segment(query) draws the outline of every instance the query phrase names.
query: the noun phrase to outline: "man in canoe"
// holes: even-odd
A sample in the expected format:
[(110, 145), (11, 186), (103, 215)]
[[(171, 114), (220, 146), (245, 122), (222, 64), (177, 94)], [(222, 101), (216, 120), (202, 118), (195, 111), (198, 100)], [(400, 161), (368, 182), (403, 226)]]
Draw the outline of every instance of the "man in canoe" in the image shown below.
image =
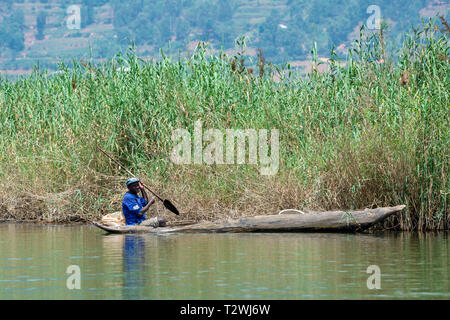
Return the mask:
[[(123, 199), (122, 206), (123, 214), (126, 221), (126, 225), (136, 225), (145, 226), (162, 227), (166, 225), (166, 219), (157, 217), (147, 219), (145, 214), (149, 209), (151, 205), (155, 202), (155, 196), (148, 202), (148, 196), (142, 184), (139, 179), (135, 178), (131, 178), (126, 181), (126, 185), (128, 189)], [(142, 198), (138, 194), (140, 190), (142, 194)]]

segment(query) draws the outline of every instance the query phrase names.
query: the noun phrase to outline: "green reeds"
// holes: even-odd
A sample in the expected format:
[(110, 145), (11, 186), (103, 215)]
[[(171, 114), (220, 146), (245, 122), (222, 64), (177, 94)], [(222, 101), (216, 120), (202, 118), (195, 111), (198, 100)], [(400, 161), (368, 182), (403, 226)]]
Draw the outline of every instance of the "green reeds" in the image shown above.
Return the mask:
[[(386, 226), (409, 230), (430, 230), (448, 228), (448, 164), (449, 50), (447, 37), (430, 23), (405, 38), (402, 50), (398, 56), (379, 61), (386, 54), (380, 35), (360, 39), (346, 61), (339, 62), (334, 54), (327, 73), (314, 71), (306, 76), (290, 75), (280, 70), (281, 80), (274, 80), (261, 51), (258, 52), (257, 73), (246, 72), (243, 57), (209, 56), (204, 46), (199, 46), (190, 58), (175, 60), (165, 56), (159, 61), (142, 61), (132, 50), (100, 66), (85, 62), (75, 63), (71, 68), (61, 63), (59, 72), (51, 74), (37, 70), (30, 76), (14, 82), (0, 78), (0, 187), (0, 218), (66, 222), (78, 220), (87, 221), (99, 218), (102, 213), (119, 210), (125, 177), (120, 171), (95, 151), (95, 143), (101, 145), (167, 197), (173, 199), (182, 210), (183, 219), (213, 219), (229, 216), (275, 213), (284, 208), (345, 209), (406, 204), (408, 209), (401, 216), (391, 219)], [(207, 166), (197, 165), (176, 166), (169, 160), (174, 144), (170, 138), (174, 129), (185, 128), (192, 132), (195, 120), (202, 120), (204, 128), (231, 129), (280, 129), (280, 170), (276, 176), (262, 177), (252, 165)], [(165, 214), (162, 208), (156, 207), (158, 214)]]

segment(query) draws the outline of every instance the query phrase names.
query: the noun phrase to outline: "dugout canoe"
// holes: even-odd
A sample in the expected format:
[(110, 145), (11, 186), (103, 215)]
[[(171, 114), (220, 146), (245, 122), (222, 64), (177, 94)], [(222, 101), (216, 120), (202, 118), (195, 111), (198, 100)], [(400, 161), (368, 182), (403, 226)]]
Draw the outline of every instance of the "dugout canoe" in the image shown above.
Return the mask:
[(400, 205), (393, 207), (384, 207), (373, 209), (368, 209), (353, 211), (331, 211), (302, 213), (295, 210), (284, 210), (282, 214), (247, 217), (236, 219), (221, 220), (214, 222), (204, 222), (181, 226), (156, 228), (143, 226), (113, 226), (102, 223), (94, 222), (95, 226), (109, 233), (154, 233), (158, 234), (175, 233), (224, 233), (229, 232), (233, 233), (244, 232), (317, 232), (325, 231), (338, 232), (349, 232), (360, 231), (369, 228), (395, 214), (403, 210), (406, 205)]

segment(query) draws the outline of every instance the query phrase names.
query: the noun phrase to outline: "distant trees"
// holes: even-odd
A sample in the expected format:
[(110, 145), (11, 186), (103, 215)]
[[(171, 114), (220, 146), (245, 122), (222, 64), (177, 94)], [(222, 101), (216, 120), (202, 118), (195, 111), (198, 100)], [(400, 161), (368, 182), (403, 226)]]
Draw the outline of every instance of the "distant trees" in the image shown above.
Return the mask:
[(9, 48), (14, 52), (18, 52), (24, 50), (24, 35), (23, 31), (24, 19), (24, 13), (20, 10), (15, 10), (8, 16), (4, 16), (2, 22), (0, 22), (0, 48)]
[(46, 24), (46, 20), (47, 16), (46, 12), (42, 11), (40, 11), (37, 16), (37, 29), (38, 33), (37, 34), (36, 39), (40, 40), (44, 39), (44, 31)]
[(131, 40), (135, 40), (138, 43), (145, 43), (157, 45), (163, 48), (173, 37), (178, 41), (186, 41), (192, 32), (198, 35), (197, 39), (220, 42), (224, 40), (228, 46), (232, 46), (234, 38), (239, 34), (230, 22), (233, 16), (233, 0), (219, 0), (207, 1), (193, 0), (189, 1), (183, 0), (136, 0), (124, 1), (114, 0), (114, 26), (120, 37), (122, 42), (128, 41), (122, 36), (129, 34)]
[(84, 0), (84, 2), (81, 6), (80, 10), (81, 20), (81, 28), (84, 28), (94, 23), (94, 18), (95, 14), (94, 9), (94, 5), (90, 4), (88, 1)]
[[(108, 34), (108, 40), (103, 40), (98, 52), (105, 52), (108, 41), (116, 42), (113, 45), (127, 45), (131, 39), (138, 45), (151, 45), (156, 49), (167, 45), (168, 41), (175, 40), (174, 47), (180, 48), (189, 40), (202, 40), (211, 42), (215, 48), (226, 48), (234, 47), (234, 40), (245, 33), (251, 35), (251, 46), (262, 48), (267, 58), (274, 62), (276, 57), (280, 57), (280, 51), (291, 59), (304, 58), (316, 41), (319, 54), (328, 54), (332, 44), (338, 46), (349, 41), (349, 36), (360, 24), (365, 22), (369, 16), (366, 12), (367, 7), (372, 4), (374, 0), (317, 0), (311, 1), (287, 0), (284, 6), (277, 6), (269, 13), (271, 6), (267, 6), (267, 1), (253, 1), (243, 6), (243, 1), (231, 0), (70, 0), (49, 1), (44, 0), (27, 0), (37, 3), (46, 3), (45, 8), (60, 5), (63, 13), (69, 5), (78, 3), (81, 7), (81, 27), (86, 27), (100, 20), (96, 15), (97, 7), (109, 3), (114, 8), (113, 16), (114, 34)], [(24, 49), (24, 15), (14, 4), (24, 0), (0, 0), (2, 12), (0, 20), (0, 47), (10, 49), (16, 52)], [(420, 18), (419, 10), (428, 5), (429, 0), (410, 1), (406, 0), (377, 0), (383, 18), (388, 18), (396, 22), (392, 24), (391, 34), (397, 35), (408, 29), (411, 23), (418, 23)], [(37, 14), (37, 39), (43, 39), (47, 27), (47, 12), (40, 10)], [(51, 19), (54, 27), (55, 19)]]
[[(366, 12), (367, 7), (372, 4), (373, 0), (348, 0), (344, 1), (316, 0), (309, 2), (294, 0), (287, 0), (287, 6), (274, 9), (264, 21), (257, 23), (252, 23), (241, 17), (242, 9), (235, 19), (235, 11), (241, 3), (236, 0), (132, 0), (125, 1), (112, 0), (114, 7), (114, 26), (121, 42), (127, 43), (128, 39), (135, 40), (137, 44), (150, 44), (159, 47), (163, 47), (172, 39), (184, 42), (189, 39), (189, 34), (193, 33), (198, 40), (209, 41), (218, 46), (223, 46), (227, 48), (234, 46), (234, 41), (238, 36), (249, 32), (255, 36), (252, 45), (263, 48), (267, 57), (272, 59), (279, 56), (281, 51), (291, 58), (304, 58), (316, 41), (319, 54), (327, 54), (332, 45), (338, 46), (348, 41), (348, 37), (360, 23), (364, 23), (368, 16)], [(418, 11), (424, 6), (427, 0), (421, 0), (416, 3), (412, 4), (406, 0), (399, 0), (394, 3), (390, 0), (379, 0), (379, 5), (383, 8), (383, 12), (391, 12), (401, 16), (419, 17)], [(260, 10), (266, 6), (262, 1), (251, 4)], [(253, 13), (252, 8), (247, 8), (243, 16), (247, 17)], [(399, 21), (396, 27), (402, 26)], [(396, 16), (392, 18), (399, 20)]]
[(173, 33), (171, 29), (171, 19), (169, 16), (165, 16), (164, 18), (159, 21), (159, 28), (160, 36), (161, 46), (163, 46), (170, 40)]
[[(320, 54), (328, 54), (332, 45), (338, 46), (349, 41), (349, 36), (361, 23), (365, 23), (369, 16), (365, 10), (374, 2), (370, 0), (348, 0), (344, 1), (316, 0), (309, 3), (304, 1), (288, 0), (286, 9), (278, 9), (280, 15), (274, 12), (263, 22), (258, 26), (258, 41), (255, 45), (264, 49), (266, 56), (272, 59), (278, 57), (281, 49), (288, 54), (290, 58), (299, 58), (308, 53), (315, 41)], [(379, 0), (378, 5), (380, 6), (383, 19), (389, 18), (395, 22), (393, 33), (400, 33), (406, 31), (410, 25), (420, 21), (419, 10), (427, 5), (428, 1), (413, 1), (401, 0), (395, 1)], [(284, 24), (288, 28), (280, 28), (279, 24)]]
[(223, 22), (231, 19), (233, 14), (233, 11), (231, 6), (229, 0), (220, 0), (218, 4), (218, 19)]
[(176, 27), (175, 32), (177, 40), (183, 41), (184, 40), (187, 38), (190, 32), (190, 27), (189, 22), (182, 18), (176, 20)]
[(179, 0), (166, 0), (164, 6), (164, 7), (166, 14), (172, 17), (177, 17), (181, 14), (183, 7), (183, 1)]

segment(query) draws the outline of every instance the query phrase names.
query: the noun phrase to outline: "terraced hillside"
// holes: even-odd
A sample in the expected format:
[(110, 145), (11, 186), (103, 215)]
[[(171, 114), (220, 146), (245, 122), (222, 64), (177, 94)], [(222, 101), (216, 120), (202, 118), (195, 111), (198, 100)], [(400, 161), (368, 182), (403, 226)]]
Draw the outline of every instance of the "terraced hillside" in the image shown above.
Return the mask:
[[(447, 16), (449, 6), (446, 2), (438, 0), (400, 0), (392, 2), (385, 0), (374, 1), (370, 0), (329, 1), (321, 0), (308, 1), (284, 0), (190, 0), (132, 0), (128, 1), (110, 0), (79, 0), (75, 1), (61, 0), (0, 0), (0, 70), (9, 74), (29, 73), (38, 61), (41, 67), (56, 70), (58, 61), (69, 61), (73, 58), (100, 61), (113, 56), (134, 41), (138, 55), (145, 57), (159, 57), (161, 48), (174, 55), (191, 51), (199, 41), (209, 42), (211, 50), (223, 49), (231, 53), (235, 47), (235, 40), (241, 36), (246, 36), (247, 54), (256, 56), (257, 48), (262, 48), (266, 57), (275, 63), (289, 62), (293, 65), (304, 66), (312, 48), (317, 42), (318, 55), (327, 56), (332, 46), (338, 47), (337, 53), (343, 55), (347, 52), (348, 46), (359, 34), (359, 29), (372, 15), (366, 11), (370, 4), (379, 6), (381, 17), (390, 25), (389, 40), (400, 42), (401, 35), (413, 24), (419, 23), (421, 17), (431, 17), (437, 14)], [(80, 9), (80, 29), (70, 29), (66, 23), (71, 19), (67, 11), (70, 5), (77, 5)]]

